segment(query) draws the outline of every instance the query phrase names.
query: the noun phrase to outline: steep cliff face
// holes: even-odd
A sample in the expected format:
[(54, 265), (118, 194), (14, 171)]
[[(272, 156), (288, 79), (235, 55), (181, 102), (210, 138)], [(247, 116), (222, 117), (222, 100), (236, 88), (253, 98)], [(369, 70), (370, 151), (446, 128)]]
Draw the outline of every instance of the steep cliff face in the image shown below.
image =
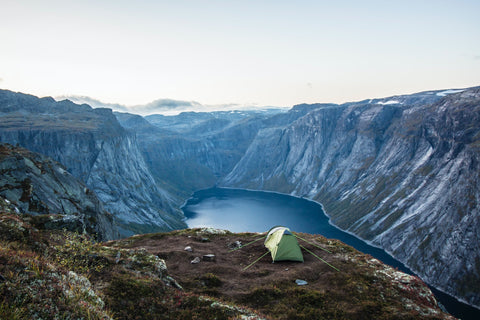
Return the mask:
[(68, 101), (56, 102), (50, 98), (37, 98), (33, 96), (7, 91), (0, 91), (0, 141), (22, 146), (30, 150), (44, 154), (65, 165), (68, 170), (95, 192), (108, 210), (117, 216), (123, 235), (159, 230), (168, 230), (184, 227), (181, 212), (173, 207), (171, 197), (155, 183), (137, 146), (135, 136), (127, 132), (117, 121), (110, 109), (93, 109), (86, 105), (77, 105)]
[(264, 127), (272, 114), (280, 113), (278, 111), (256, 112), (251, 111), (199, 113), (189, 112), (174, 116), (155, 115), (146, 117), (151, 123), (136, 115), (121, 113), (116, 113), (117, 118), (124, 127), (136, 134), (140, 149), (147, 163), (148, 167), (158, 184), (164, 186), (178, 199), (177, 203), (179, 207), (194, 191), (214, 186), (218, 180), (232, 170), (235, 165), (243, 155), (259, 130)]
[(22, 148), (16, 148), (7, 144), (0, 144), (0, 196), (16, 207), (19, 213), (26, 213), (34, 215), (48, 214), (53, 216), (44, 222), (47, 227), (60, 229), (64, 228), (81, 232), (86, 232), (94, 236), (99, 240), (118, 239), (119, 235), (114, 222), (113, 216), (104, 209), (102, 204), (91, 190), (67, 172), (65, 168), (58, 163), (42, 155), (34, 153)]
[(334, 106), (321, 106), (286, 127), (270, 128), (260, 131), (244, 156), (223, 181), (222, 185), (279, 191), (314, 199), (322, 203), (335, 224), (383, 248), (408, 265), (430, 283), (473, 304), (480, 305), (480, 216), (479, 212), (480, 102), (480, 89), (475, 88), (449, 95), (438, 92), (422, 94), (418, 99), (400, 97)]

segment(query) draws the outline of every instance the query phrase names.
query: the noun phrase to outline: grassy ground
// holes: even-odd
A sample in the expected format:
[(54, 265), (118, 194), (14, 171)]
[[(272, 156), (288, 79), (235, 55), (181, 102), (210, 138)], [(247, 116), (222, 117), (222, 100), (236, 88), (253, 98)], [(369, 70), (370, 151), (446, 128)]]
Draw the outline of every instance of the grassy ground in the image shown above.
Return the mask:
[[(305, 255), (305, 263), (284, 262), (272, 264), (268, 255), (245, 271), (245, 267), (265, 252), (261, 241), (230, 253), (230, 246), (237, 241), (246, 243), (263, 236), (255, 234), (212, 233), (212, 230), (185, 230), (168, 233), (150, 234), (104, 243), (95, 243), (87, 236), (60, 230), (48, 231), (39, 229), (38, 218), (18, 215), (0, 198), (0, 319), (263, 319), (449, 319), (448, 315), (440, 311), (420, 280), (397, 272), (341, 243), (318, 236), (301, 235), (332, 253), (325, 252), (307, 243), (303, 244), (341, 271), (337, 271), (310, 255)], [(191, 264), (193, 259), (211, 253), (215, 254), (215, 260)], [(299, 286), (294, 283), (296, 279), (306, 280), (309, 285)], [(183, 250), (191, 245), (193, 252)]]

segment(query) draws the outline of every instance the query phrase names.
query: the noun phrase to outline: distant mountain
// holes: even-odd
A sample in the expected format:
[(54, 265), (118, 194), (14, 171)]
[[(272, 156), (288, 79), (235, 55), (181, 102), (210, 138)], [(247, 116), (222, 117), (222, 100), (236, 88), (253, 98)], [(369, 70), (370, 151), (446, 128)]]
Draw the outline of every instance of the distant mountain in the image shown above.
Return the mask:
[[(168, 189), (170, 193), (179, 197), (179, 206), (190, 196), (193, 191), (214, 186), (220, 179), (230, 172), (243, 155), (255, 137), (259, 129), (265, 127), (272, 117), (291, 116), (278, 109), (243, 111), (199, 112), (186, 112), (175, 116), (153, 115), (142, 118), (136, 115), (121, 113), (115, 113), (119, 121), (127, 130), (135, 133), (141, 151), (152, 174), (158, 183)], [(300, 117), (300, 112), (295, 114)]]
[(93, 109), (87, 105), (78, 105), (68, 100), (57, 102), (51, 98), (39, 98), (32, 96), (0, 89), (0, 141), (24, 147), (28, 149), (48, 156), (65, 165), (69, 172), (79, 179), (95, 192), (106, 208), (115, 215), (120, 225), (120, 230), (123, 235), (151, 231), (168, 230), (184, 227), (181, 213), (175, 205), (171, 196), (163, 189), (158, 186), (150, 173), (138, 148), (135, 136), (127, 131), (120, 125), (110, 109), (101, 108)]
[(86, 96), (73, 95), (70, 95), (66, 96), (61, 96), (55, 97), (55, 100), (60, 101), (68, 100), (73, 102), (77, 104), (86, 104), (94, 108), (109, 108), (115, 111), (123, 112), (127, 112), (128, 111), (128, 107), (124, 105), (115, 103), (106, 103), (96, 99)]
[(253, 105), (228, 104), (210, 105), (205, 105), (195, 101), (189, 101), (169, 99), (158, 99), (146, 104), (128, 106), (115, 103), (106, 103), (96, 99), (86, 96), (69, 95), (56, 97), (57, 101), (61, 101), (67, 99), (78, 104), (87, 104), (95, 108), (108, 108), (118, 112), (125, 112), (144, 116), (157, 114), (161, 114), (169, 116), (177, 115), (183, 112), (195, 112), (206, 113), (225, 110), (232, 111), (242, 110), (243, 111), (266, 110), (274, 109), (287, 110), (284, 108), (269, 106), (260, 107)]

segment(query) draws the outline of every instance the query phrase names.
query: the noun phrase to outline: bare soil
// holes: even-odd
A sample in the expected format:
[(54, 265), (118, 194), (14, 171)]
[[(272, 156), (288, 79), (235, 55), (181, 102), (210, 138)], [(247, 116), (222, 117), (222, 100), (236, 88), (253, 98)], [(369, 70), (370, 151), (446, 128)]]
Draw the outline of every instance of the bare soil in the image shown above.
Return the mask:
[[(449, 318), (444, 312), (434, 315), (427, 314), (432, 310), (439, 310), (435, 303), (421, 297), (417, 290), (426, 286), (421, 280), (415, 281), (415, 287), (401, 288), (391, 279), (379, 276), (376, 272), (385, 266), (372, 258), (337, 240), (330, 240), (318, 235), (296, 234), (308, 242), (299, 239), (299, 244), (315, 254), (318, 258), (302, 248), (304, 263), (285, 261), (273, 263), (269, 253), (245, 270), (244, 269), (268, 251), (262, 243), (266, 234), (248, 233), (206, 234), (196, 230), (186, 230), (171, 233), (146, 235), (131, 238), (121, 246), (132, 248), (143, 248), (165, 260), (169, 273), (186, 291), (220, 298), (225, 301), (247, 306), (263, 313), (277, 316), (286, 314), (285, 318), (309, 318), (321, 310), (322, 317), (336, 319), (360, 319), (365, 316), (378, 319)], [(204, 261), (202, 257), (209, 254), (215, 255), (215, 261)], [(244, 247), (232, 251), (235, 241), (240, 241)], [(297, 279), (308, 281), (308, 285), (300, 286), (295, 283)], [(197, 257), (201, 259), (196, 265), (191, 263)], [(411, 303), (418, 305), (417, 309), (407, 306)], [(192, 248), (192, 252), (184, 250), (188, 245)], [(329, 266), (325, 262), (335, 266), (339, 271)], [(257, 239), (262, 239), (251, 244), (245, 245)], [(429, 310), (423, 313), (420, 309)]]
[[(138, 245), (157, 255), (166, 261), (170, 275), (179, 281), (181, 285), (189, 289), (201, 291), (210, 286), (204, 283), (207, 274), (213, 274), (221, 281), (221, 285), (215, 287), (222, 296), (232, 297), (248, 293), (256, 287), (278, 283), (288, 283), (292, 286), (296, 286), (295, 279), (306, 280), (310, 286), (321, 287), (326, 285), (320, 276), (338, 272), (309, 254), (304, 254), (305, 263), (285, 261), (273, 263), (269, 253), (247, 269), (244, 269), (267, 252), (262, 239), (239, 249), (232, 251), (233, 245), (236, 241), (240, 241), (243, 245), (265, 236), (257, 234), (242, 234), (240, 235), (215, 235), (210, 237), (202, 236), (194, 236), (168, 237), (162, 241), (160, 246), (152, 240)], [(333, 255), (316, 248), (309, 244), (303, 245), (330, 263), (339, 263)], [(202, 256), (209, 254), (215, 254), (215, 262), (203, 261)], [(190, 263), (195, 257), (199, 257), (202, 261), (197, 264)], [(186, 246), (192, 247), (193, 252), (184, 251)]]

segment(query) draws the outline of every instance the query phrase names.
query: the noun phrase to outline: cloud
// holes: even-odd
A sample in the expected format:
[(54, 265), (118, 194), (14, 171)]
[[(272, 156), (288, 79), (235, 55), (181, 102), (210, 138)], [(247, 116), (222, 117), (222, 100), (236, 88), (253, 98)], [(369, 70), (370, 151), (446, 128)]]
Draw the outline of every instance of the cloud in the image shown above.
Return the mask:
[(245, 110), (268, 109), (276, 109), (279, 107), (259, 107), (256, 103), (244, 104), (246, 105), (232, 103), (228, 104), (204, 105), (195, 101), (189, 101), (169, 99), (159, 99), (143, 105), (128, 106), (115, 103), (106, 103), (96, 99), (87, 96), (71, 95), (66, 95), (54, 98), (58, 101), (66, 99), (70, 100), (75, 103), (82, 104), (87, 104), (94, 108), (109, 108), (114, 111), (131, 113), (144, 116), (153, 114), (176, 115), (185, 112), (203, 112), (224, 111)]
[(159, 99), (145, 105), (137, 106), (132, 107), (135, 108), (139, 108), (146, 111), (165, 110), (170, 110), (190, 108), (198, 108), (203, 106), (199, 103), (194, 101), (187, 101), (168, 99)]
[(0, 83), (3, 82), (3, 78), (0, 77)]
[(96, 99), (87, 96), (71, 95), (68, 95), (64, 96), (59, 96), (54, 98), (58, 101), (67, 99), (75, 103), (80, 104), (87, 104), (94, 108), (109, 108), (115, 111), (128, 112), (129, 110), (127, 106), (119, 104), (113, 103), (106, 103)]
[(159, 99), (143, 105), (128, 106), (116, 103), (106, 103), (96, 99), (87, 96), (75, 95), (64, 95), (54, 98), (58, 101), (67, 99), (78, 104), (87, 104), (94, 108), (109, 108), (115, 111), (133, 113), (142, 115), (159, 114), (176, 114), (187, 111), (209, 111), (208, 108), (197, 102), (193, 101), (188, 101), (168, 99)]

